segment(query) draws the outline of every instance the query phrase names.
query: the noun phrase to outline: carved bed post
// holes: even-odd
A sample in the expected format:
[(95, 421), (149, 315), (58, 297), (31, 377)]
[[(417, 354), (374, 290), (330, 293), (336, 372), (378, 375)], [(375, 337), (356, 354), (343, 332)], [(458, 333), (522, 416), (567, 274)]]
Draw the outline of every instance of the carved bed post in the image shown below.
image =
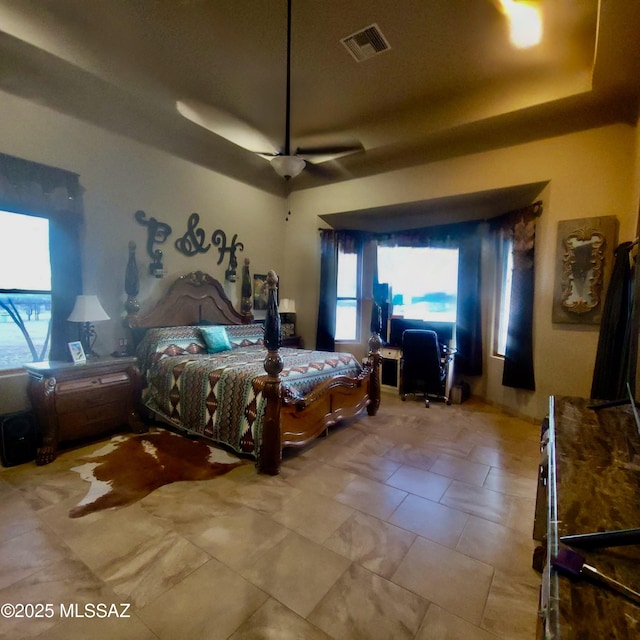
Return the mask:
[(137, 315), (140, 309), (140, 305), (137, 299), (139, 291), (139, 276), (135, 254), (136, 246), (135, 242), (130, 241), (128, 246), (129, 252), (129, 256), (125, 276), (125, 290), (127, 294), (127, 299), (124, 306), (127, 313), (126, 323), (129, 327), (135, 324), (134, 319)]
[(243, 317), (243, 322), (246, 324), (253, 322), (252, 305), (252, 288), (249, 268), (250, 262), (249, 258), (245, 258), (242, 274), (241, 291), (241, 308), (240, 310)]
[(267, 376), (263, 391), (266, 404), (262, 435), (257, 458), (257, 466), (261, 472), (274, 475), (278, 474), (282, 456), (282, 448), (280, 418), (282, 401), (281, 384), (279, 375), (283, 368), (283, 362), (279, 352), (281, 341), (281, 323), (276, 301), (277, 297), (277, 285), (278, 279), (275, 271), (269, 271), (267, 276), (268, 296), (265, 324), (264, 339), (268, 352), (264, 362), (264, 366)]

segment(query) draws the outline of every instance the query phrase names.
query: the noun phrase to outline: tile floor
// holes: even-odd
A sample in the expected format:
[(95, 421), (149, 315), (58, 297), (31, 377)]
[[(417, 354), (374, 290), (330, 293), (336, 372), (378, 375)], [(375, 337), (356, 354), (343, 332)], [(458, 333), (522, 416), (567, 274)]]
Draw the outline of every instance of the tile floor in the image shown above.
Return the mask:
[[(507, 416), (475, 400), (449, 407), (434, 402), (429, 410), (420, 402), (385, 394), (378, 416), (350, 421), (302, 452), (287, 456), (279, 477), (260, 476), (250, 464), (214, 480), (167, 485), (130, 507), (69, 519), (68, 512), (86, 493), (87, 485), (70, 467), (97, 444), (65, 452), (52, 464), (41, 468), (31, 464), (0, 470), (0, 603), (54, 605), (38, 618), (0, 618), (0, 638), (175, 640), (221, 639), (326, 640), (445, 640), (534, 640), (540, 576), (530, 568), (534, 543), (531, 538), (538, 457), (539, 426)], [(86, 617), (73, 617), (72, 604)]]

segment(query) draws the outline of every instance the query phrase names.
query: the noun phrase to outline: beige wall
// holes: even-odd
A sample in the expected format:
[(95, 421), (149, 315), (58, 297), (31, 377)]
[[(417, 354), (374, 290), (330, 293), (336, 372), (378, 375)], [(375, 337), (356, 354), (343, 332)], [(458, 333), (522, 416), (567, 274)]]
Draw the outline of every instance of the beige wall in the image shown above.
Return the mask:
[(472, 382), (474, 392), (513, 412), (537, 419), (546, 415), (549, 394), (589, 396), (598, 335), (596, 328), (551, 323), (557, 221), (567, 219), (616, 214), (620, 222), (620, 241), (635, 237), (638, 200), (637, 174), (638, 136), (635, 127), (616, 125), (454, 159), (401, 171), (297, 193), (291, 197), (292, 223), (287, 228), (287, 270), (293, 270), (302, 259), (309, 260), (302, 291), (296, 292), (305, 338), (313, 335), (317, 304), (319, 248), (309, 248), (307, 239), (320, 225), (319, 215), (401, 202), (408, 202), (537, 182), (550, 181), (543, 193), (544, 212), (537, 225), (534, 336), (534, 358), (537, 392), (519, 391), (501, 386), (502, 361), (491, 356), (490, 342), (494, 283), (493, 264), (485, 258), (483, 276), (483, 317), (485, 348), (485, 376)]
[[(139, 298), (144, 307), (157, 298), (174, 276), (199, 268), (223, 280), (226, 261), (217, 267), (217, 253), (188, 259), (177, 252), (170, 242), (163, 247), (168, 277), (157, 281), (147, 275), (148, 259), (144, 251), (146, 232), (132, 217), (138, 208), (174, 227), (171, 241), (184, 232), (188, 216), (195, 211), (201, 215), (201, 225), (209, 234), (221, 227), (230, 238), (235, 232), (245, 248), (238, 258), (250, 257), (253, 272), (263, 273), (272, 267), (282, 276), (282, 296), (296, 299), (299, 329), (309, 348), (315, 343), (319, 277), (319, 215), (467, 193), (540, 181), (550, 181), (543, 194), (545, 209), (537, 227), (534, 340), (537, 391), (533, 393), (504, 388), (501, 384), (501, 361), (490, 356), (490, 330), (493, 278), (490, 260), (486, 260), (483, 274), (486, 375), (473, 383), (475, 392), (492, 402), (536, 419), (546, 414), (549, 394), (589, 395), (598, 330), (551, 323), (557, 221), (567, 219), (616, 214), (620, 221), (620, 241), (635, 237), (639, 184), (638, 172), (640, 137), (636, 127), (619, 125), (602, 128), (294, 193), (287, 202), (189, 163), (6, 94), (1, 94), (0, 151), (78, 172), (85, 190), (86, 223), (83, 262), (85, 293), (97, 293), (113, 321), (99, 324), (99, 353), (111, 352), (124, 332), (120, 322), (128, 240), (138, 244), (137, 258), (142, 280)], [(0, 414), (25, 406), (25, 378), (0, 377)], [(239, 296), (239, 282), (228, 291), (236, 301)]]
[[(285, 223), (285, 205), (282, 199), (153, 149), (35, 105), (7, 94), (0, 94), (0, 152), (78, 172), (84, 190), (85, 221), (83, 255), (84, 293), (96, 293), (112, 320), (96, 325), (99, 338), (95, 348), (98, 353), (105, 354), (114, 350), (125, 333), (121, 320), (124, 298), (124, 277), (130, 239), (136, 242), (141, 285), (139, 298), (144, 310), (176, 276), (194, 270), (202, 270), (223, 281), (228, 262), (228, 253), (221, 265), (216, 265), (219, 255), (215, 247), (197, 257), (186, 257), (173, 248), (173, 241), (185, 232), (187, 219), (192, 212), (200, 213), (202, 227), (209, 237), (217, 229), (222, 229), (230, 240), (236, 232), (245, 249), (237, 254), (240, 267), (245, 256), (250, 258), (252, 271), (263, 273), (272, 268), (278, 271), (283, 267), (283, 231)], [(134, 212), (140, 209), (173, 227), (173, 234), (162, 247), (168, 273), (166, 279), (156, 280), (148, 274), (149, 259), (146, 254), (146, 228), (134, 221)], [(6, 376), (0, 377), (0, 414), (25, 408), (25, 376)], [(227, 287), (232, 300), (240, 300), (240, 281)]]

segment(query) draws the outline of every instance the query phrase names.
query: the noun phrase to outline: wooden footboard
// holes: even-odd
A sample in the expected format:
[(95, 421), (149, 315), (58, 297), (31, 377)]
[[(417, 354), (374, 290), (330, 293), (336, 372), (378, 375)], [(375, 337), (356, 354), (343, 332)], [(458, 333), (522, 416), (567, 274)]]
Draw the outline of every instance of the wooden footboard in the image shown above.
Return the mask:
[(359, 377), (339, 376), (327, 380), (301, 399), (284, 396), (279, 376), (283, 366), (278, 350), (280, 345), (280, 321), (276, 303), (277, 275), (271, 270), (267, 277), (269, 294), (265, 324), (265, 342), (268, 351), (264, 366), (268, 377), (263, 393), (267, 401), (261, 444), (258, 448), (257, 465), (261, 473), (278, 474), (284, 447), (302, 447), (342, 420), (356, 416), (366, 409), (369, 415), (376, 415), (380, 402), (380, 337), (374, 333), (369, 341), (369, 353)]

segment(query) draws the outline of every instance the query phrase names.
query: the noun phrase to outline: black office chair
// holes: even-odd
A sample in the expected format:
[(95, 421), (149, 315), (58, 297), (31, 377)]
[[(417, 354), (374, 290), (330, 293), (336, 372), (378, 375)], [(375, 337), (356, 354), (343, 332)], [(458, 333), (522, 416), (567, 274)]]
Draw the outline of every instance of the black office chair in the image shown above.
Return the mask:
[(443, 353), (435, 331), (410, 329), (403, 332), (402, 339), (402, 356), (400, 362), (400, 370), (399, 393), (403, 402), (409, 394), (424, 394), (425, 406), (430, 407), (429, 396), (434, 397), (443, 401), (448, 405), (452, 403), (446, 395), (446, 380), (448, 369), (449, 353)]

